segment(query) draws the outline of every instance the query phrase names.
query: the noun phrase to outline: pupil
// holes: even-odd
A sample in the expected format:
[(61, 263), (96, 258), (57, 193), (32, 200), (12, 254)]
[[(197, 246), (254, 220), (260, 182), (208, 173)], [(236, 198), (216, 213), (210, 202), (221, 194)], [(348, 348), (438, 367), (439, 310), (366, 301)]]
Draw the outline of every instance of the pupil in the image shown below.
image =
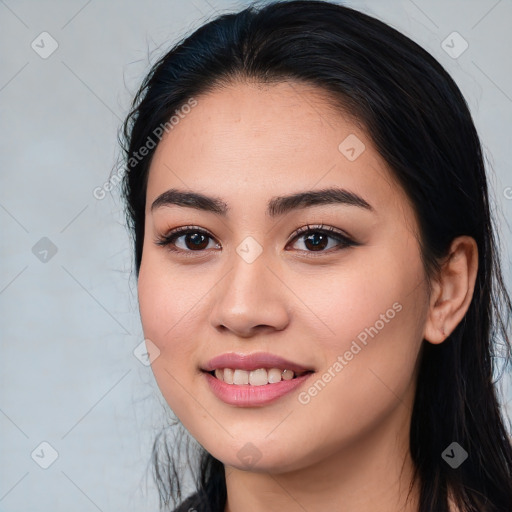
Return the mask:
[[(196, 249), (200, 248), (198, 249), (205, 248), (200, 244), (204, 244), (204, 239), (206, 239), (206, 236), (202, 234), (196, 233), (195, 233), (191, 235), (188, 235), (188, 240), (192, 240), (192, 247)], [(205, 246), (209, 245), (207, 244), (207, 242)]]
[(313, 242), (313, 250), (318, 250), (319, 248), (321, 249), (326, 247), (328, 238), (327, 236), (321, 233), (315, 233), (307, 236), (306, 239), (305, 243), (306, 247), (310, 248), (308, 244), (312, 239), (316, 237), (320, 237), (322, 239), (319, 241)]

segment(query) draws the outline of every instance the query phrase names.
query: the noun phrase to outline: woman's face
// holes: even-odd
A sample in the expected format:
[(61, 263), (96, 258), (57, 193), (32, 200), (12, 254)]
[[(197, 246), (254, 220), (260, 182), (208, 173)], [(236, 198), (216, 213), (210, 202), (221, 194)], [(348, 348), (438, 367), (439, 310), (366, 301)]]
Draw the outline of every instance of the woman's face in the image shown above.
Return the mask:
[[(428, 313), (428, 294), (416, 236), (417, 224), (412, 208), (364, 131), (342, 114), (336, 113), (319, 90), (295, 82), (272, 85), (238, 84), (195, 98), (197, 102), (159, 143), (152, 161), (147, 189), (144, 247), (138, 285), (141, 318), (148, 347), (158, 347), (152, 368), (162, 394), (181, 422), (204, 448), (223, 463), (243, 469), (280, 472), (305, 467), (341, 451), (356, 450), (366, 438), (384, 431), (407, 434), (413, 398), (417, 361)], [(209, 361), (223, 354), (249, 355), (263, 352), (288, 360), (286, 364), (266, 359), (255, 361), (253, 370), (266, 367), (268, 371), (245, 372), (238, 361), (212, 365), (239, 371), (216, 372), (228, 382), (223, 382), (207, 373)], [(200, 194), (220, 202), (208, 210), (209, 201), (177, 201), (178, 194), (161, 195), (172, 189), (181, 193)], [(177, 227), (192, 226), (189, 233), (179, 234), (166, 246), (155, 243)], [(280, 373), (293, 363), (313, 372), (290, 382), (291, 371)], [(299, 201), (278, 199), (333, 188), (339, 193), (305, 196)], [(269, 378), (282, 381), (260, 385)]]

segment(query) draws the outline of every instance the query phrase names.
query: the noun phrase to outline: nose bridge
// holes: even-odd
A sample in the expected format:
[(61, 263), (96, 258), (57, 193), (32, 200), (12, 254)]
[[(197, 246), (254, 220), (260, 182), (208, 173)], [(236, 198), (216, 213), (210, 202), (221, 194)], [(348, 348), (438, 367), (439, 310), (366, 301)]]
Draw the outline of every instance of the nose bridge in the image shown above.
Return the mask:
[(233, 266), (232, 275), (235, 291), (239, 290), (242, 293), (255, 297), (262, 292), (265, 293), (269, 291), (263, 285), (268, 279), (269, 271), (267, 267), (268, 261), (269, 251), (263, 251), (263, 247), (251, 237), (247, 237), (236, 249), (236, 254), (233, 255), (232, 262)]
[(253, 239), (251, 240), (244, 240), (237, 248), (231, 259), (232, 269), (227, 280), (227, 287), (224, 296), (226, 303), (231, 302), (233, 307), (239, 309), (240, 311), (253, 305), (262, 305), (268, 298), (270, 290), (268, 283), (270, 273), (267, 267), (268, 261), (268, 251), (263, 252), (263, 247)]
[(231, 270), (223, 281), (223, 285), (219, 288), (212, 314), (212, 322), (216, 327), (223, 326), (240, 334), (247, 333), (254, 327), (264, 325), (282, 329), (288, 320), (286, 300), (284, 290), (279, 288), (279, 282), (269, 269), (268, 253), (253, 237), (247, 237), (237, 246), (230, 259)]

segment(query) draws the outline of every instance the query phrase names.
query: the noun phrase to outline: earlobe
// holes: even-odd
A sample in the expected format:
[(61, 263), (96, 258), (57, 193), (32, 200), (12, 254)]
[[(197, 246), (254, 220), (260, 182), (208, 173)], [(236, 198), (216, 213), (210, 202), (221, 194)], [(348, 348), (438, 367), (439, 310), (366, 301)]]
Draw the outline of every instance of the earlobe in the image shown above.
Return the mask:
[(478, 248), (474, 238), (467, 236), (460, 236), (453, 240), (448, 254), (443, 263), (438, 277), (432, 286), (429, 309), (423, 337), (427, 341), (434, 344), (440, 344), (449, 336), (465, 316), (471, 302), (474, 290), (478, 268)]

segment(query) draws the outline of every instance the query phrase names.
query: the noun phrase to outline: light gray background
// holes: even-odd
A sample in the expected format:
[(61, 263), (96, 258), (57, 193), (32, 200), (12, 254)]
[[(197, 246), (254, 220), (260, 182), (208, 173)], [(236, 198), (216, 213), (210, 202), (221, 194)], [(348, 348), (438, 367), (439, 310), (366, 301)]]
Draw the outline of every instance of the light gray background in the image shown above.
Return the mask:
[[(143, 338), (137, 310), (136, 287), (131, 271), (131, 249), (117, 192), (97, 201), (91, 192), (107, 180), (118, 155), (116, 138), (121, 119), (125, 116), (133, 93), (152, 63), (176, 41), (216, 13), (244, 6), (247, 2), (204, 0), (45, 1), (0, 0), (0, 106), (1, 132), (0, 143), (1, 181), (0, 191), (1, 257), (0, 282), (1, 339), (0, 446), (0, 512), (46, 511), (157, 511), (157, 494), (147, 469), (153, 437), (163, 423), (162, 401), (151, 372), (132, 353)], [(507, 285), (512, 290), (510, 266), (512, 241), (507, 219), (512, 218), (511, 131), (512, 98), (510, 49), (512, 45), (512, 1), (354, 0), (346, 3), (393, 25), (429, 50), (456, 79), (470, 106), (490, 164), (490, 183), (497, 208)], [(58, 457), (48, 469), (42, 469), (30, 455), (45, 440), (58, 452)], [(440, 45), (455, 30), (470, 44), (467, 50), (455, 60)], [(30, 45), (45, 30), (60, 46), (45, 60)], [(31, 250), (45, 236), (57, 247), (57, 253), (43, 262)], [(41, 462), (50, 452), (43, 446), (34, 457)], [(511, 399), (510, 383), (506, 379), (503, 402)], [(512, 418), (511, 401), (505, 408)]]

